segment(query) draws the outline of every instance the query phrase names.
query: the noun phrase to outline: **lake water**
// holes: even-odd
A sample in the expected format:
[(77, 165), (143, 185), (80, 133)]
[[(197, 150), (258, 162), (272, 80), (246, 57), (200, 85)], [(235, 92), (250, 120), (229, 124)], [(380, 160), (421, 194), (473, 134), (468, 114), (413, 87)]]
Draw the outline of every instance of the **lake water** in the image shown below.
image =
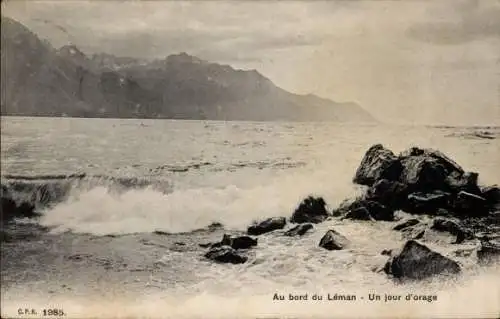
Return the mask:
[[(87, 174), (71, 185), (63, 202), (45, 209), (39, 223), (51, 227), (53, 236), (73, 236), (73, 250), (83, 249), (74, 238), (81, 236), (107, 237), (107, 246), (131, 263), (156, 263), (155, 288), (129, 279), (136, 274), (125, 266), (124, 276), (97, 268), (87, 274), (94, 282), (86, 281), (85, 271), (63, 270), (79, 278), (70, 283), (93, 286), (92, 294), (99, 297), (98, 278), (108, 283), (107, 289), (117, 292), (114, 301), (135, 298), (135, 302), (114, 305), (130, 315), (182, 317), (234, 317), (234, 313), (251, 317), (294, 315), (301, 317), (363, 316), (372, 317), (391, 313), (407, 316), (450, 314), (457, 316), (481, 313), (487, 315), (500, 310), (499, 268), (479, 268), (467, 259), (458, 259), (466, 271), (459, 282), (436, 280), (417, 284), (397, 285), (383, 274), (371, 270), (383, 264), (388, 257), (380, 255), (381, 250), (399, 247), (404, 242), (389, 222), (374, 223), (333, 220), (317, 225), (313, 231), (302, 238), (291, 238), (274, 233), (259, 237), (259, 246), (250, 253), (249, 261), (242, 265), (222, 265), (209, 263), (201, 257), (204, 251), (196, 248), (181, 251), (157, 249), (149, 254), (140, 243), (155, 230), (167, 231), (174, 238), (195, 245), (206, 238), (194, 231), (215, 222), (223, 223), (227, 232), (239, 233), (255, 220), (273, 216), (289, 216), (301, 200), (310, 194), (324, 197), (330, 208), (362, 191), (350, 182), (364, 153), (373, 144), (380, 143), (398, 153), (411, 146), (439, 149), (469, 171), (478, 172), (480, 183), (486, 185), (500, 183), (500, 128), (470, 128), (342, 124), (332, 123), (288, 123), (42, 118), (1, 117), (1, 161), (2, 183), (28, 177), (32, 183), (60, 182), (56, 175)], [(342, 292), (359, 295), (357, 302), (272, 301), (274, 294), (333, 294)], [(358, 299), (371, 293), (410, 293), (438, 295), (436, 302), (377, 303)], [(353, 241), (348, 250), (330, 252), (317, 247), (319, 240), (329, 228), (334, 228)], [(45, 298), (32, 281), (25, 280), (2, 291), (4, 300), (15, 308), (15, 300), (28, 291), (41, 301)], [(83, 309), (76, 296), (61, 292), (56, 295), (77, 313)], [(111, 316), (113, 307), (92, 305), (94, 314)], [(453, 254), (449, 247), (428, 243), (431, 247), (447, 255)], [(497, 139), (477, 138), (473, 133), (483, 130)], [(207, 235), (219, 239), (223, 230)], [(37, 283), (55, 280), (38, 276)]]

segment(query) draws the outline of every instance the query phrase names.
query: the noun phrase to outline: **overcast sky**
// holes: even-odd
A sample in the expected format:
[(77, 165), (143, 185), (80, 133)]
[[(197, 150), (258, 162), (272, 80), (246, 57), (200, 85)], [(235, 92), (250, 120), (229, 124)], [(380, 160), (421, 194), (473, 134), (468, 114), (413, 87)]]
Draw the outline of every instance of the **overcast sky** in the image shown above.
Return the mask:
[(2, 3), (2, 12), (24, 24), (57, 47), (69, 43), (74, 43), (86, 53), (105, 52), (123, 56), (158, 58), (183, 51), (211, 61), (230, 64), (236, 68), (256, 69), (283, 88), (298, 93), (313, 93), (339, 101), (353, 101), (383, 120), (407, 123), (456, 124), (500, 124), (500, 0), (469, 1), (455, 0), (447, 1), (295, 1), (291, 2), (275, 1), (244, 2), (200, 1), (185, 2), (163, 1), (66, 1), (41, 2), (13, 0)]

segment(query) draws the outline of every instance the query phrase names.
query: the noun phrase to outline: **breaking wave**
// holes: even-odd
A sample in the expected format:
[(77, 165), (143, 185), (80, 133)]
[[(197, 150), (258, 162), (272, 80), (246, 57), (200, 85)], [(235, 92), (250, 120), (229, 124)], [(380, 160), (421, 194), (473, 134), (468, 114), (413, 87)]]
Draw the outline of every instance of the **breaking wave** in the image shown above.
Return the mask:
[(173, 189), (167, 193), (152, 185), (148, 185), (116, 191), (117, 184), (112, 183), (113, 187), (105, 183), (84, 187), (72, 185), (63, 200), (54, 205), (44, 208), (40, 223), (45, 226), (52, 227), (54, 232), (69, 231), (99, 235), (160, 231), (171, 233), (188, 232), (202, 228), (216, 222), (223, 224), (226, 229), (242, 230), (255, 220), (273, 216), (290, 216), (294, 209), (302, 199), (308, 195), (323, 196), (332, 207), (337, 205), (344, 199), (355, 195), (357, 188), (350, 183), (350, 175), (346, 175), (344, 182), (339, 182), (339, 175), (334, 180), (324, 170), (309, 174), (289, 174), (276, 178), (266, 185), (256, 185), (249, 187), (240, 187), (233, 185), (222, 187), (212, 187), (181, 189)]
[(13, 199), (18, 203), (27, 203), (34, 206), (39, 210), (46, 209), (84, 192), (89, 191), (97, 187), (104, 187), (111, 193), (122, 193), (132, 189), (143, 189), (148, 187), (160, 192), (167, 192), (171, 191), (171, 186), (169, 182), (164, 180), (157, 180), (149, 178), (127, 177), (116, 177), (100, 175), (89, 175), (83, 174), (57, 175), (36, 175), (32, 176), (16, 175), (6, 175), (2, 176), (2, 197), (7, 196)]

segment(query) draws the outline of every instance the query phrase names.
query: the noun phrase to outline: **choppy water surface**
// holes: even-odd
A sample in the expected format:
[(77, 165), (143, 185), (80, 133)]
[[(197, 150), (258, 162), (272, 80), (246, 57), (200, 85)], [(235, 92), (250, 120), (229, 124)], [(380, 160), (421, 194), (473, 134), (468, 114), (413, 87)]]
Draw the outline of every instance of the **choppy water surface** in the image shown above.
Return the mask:
[[(466, 259), (461, 260), (466, 271), (461, 282), (451, 288), (452, 283), (439, 281), (403, 286), (397, 285), (371, 269), (384, 263), (387, 257), (379, 255), (381, 250), (398, 247), (403, 243), (399, 234), (390, 230), (392, 223), (373, 223), (332, 220), (321, 224), (303, 238), (288, 238), (279, 233), (260, 236), (258, 247), (251, 252), (249, 262), (243, 265), (221, 265), (208, 263), (201, 256), (202, 248), (180, 250), (158, 249), (149, 253), (143, 246), (145, 233), (160, 230), (172, 233), (172, 237), (197, 247), (203, 236), (190, 232), (218, 221), (234, 232), (244, 230), (253, 220), (271, 216), (289, 216), (301, 199), (310, 194), (322, 196), (332, 208), (359, 191), (350, 181), (365, 151), (374, 143), (380, 143), (396, 152), (415, 146), (437, 148), (454, 159), (467, 170), (479, 172), (481, 184), (500, 184), (500, 128), (488, 128), (487, 139), (474, 128), (382, 126), (378, 125), (355, 126), (330, 123), (276, 123), (85, 119), (2, 118), (1, 163), (2, 175), (10, 180), (29, 177), (35, 182), (59, 181), (58, 175), (86, 174), (69, 185), (69, 197), (45, 211), (40, 223), (52, 227), (56, 234), (125, 235), (109, 239), (107, 245), (130, 262), (160, 265), (154, 274), (155, 289), (133, 280), (134, 274), (129, 268), (123, 277), (104, 271), (91, 280), (109, 280), (109, 287), (122, 285), (117, 294), (133, 291), (141, 297), (139, 305), (127, 305), (127, 312), (156, 316), (153, 305), (171, 316), (200, 316), (214, 314), (231, 317), (234, 313), (253, 316), (295, 314), (300, 316), (329, 317), (335, 314), (373, 316), (387, 311), (388, 304), (350, 303), (272, 302), (273, 293), (357, 293), (361, 296), (371, 292), (417, 291), (438, 294), (440, 302), (390, 305), (391, 309), (402, 316), (434, 313), (471, 314), (472, 308), (499, 310), (500, 289), (491, 278), (498, 278), (498, 269), (479, 269)], [(328, 228), (334, 228), (352, 241), (352, 247), (344, 251), (329, 252), (316, 246)], [(13, 301), (24, 285), (10, 287), (6, 298)], [(109, 314), (111, 307), (92, 308), (99, 314)], [(77, 297), (65, 294), (66, 302), (74, 302)], [(208, 235), (215, 239), (223, 236), (220, 231)], [(450, 251), (436, 245), (435, 249), (449, 255)]]

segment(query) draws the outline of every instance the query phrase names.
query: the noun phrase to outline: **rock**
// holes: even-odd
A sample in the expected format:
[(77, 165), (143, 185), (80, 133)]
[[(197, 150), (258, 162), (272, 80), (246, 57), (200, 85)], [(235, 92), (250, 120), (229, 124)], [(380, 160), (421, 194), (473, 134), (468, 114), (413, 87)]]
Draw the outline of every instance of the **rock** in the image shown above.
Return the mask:
[(460, 273), (461, 269), (458, 263), (444, 256), (413, 240), (409, 240), (405, 244), (400, 253), (390, 258), (384, 269), (385, 273), (393, 275), (395, 278), (404, 279), (414, 279), (418, 280), (437, 275), (446, 273), (455, 274)]
[(474, 194), (481, 195), (481, 191), (477, 184), (478, 180), (478, 173), (472, 172), (467, 172), (461, 175), (457, 175), (459, 174), (455, 172), (446, 177), (445, 182), (449, 190), (455, 193), (457, 193), (461, 191), (465, 191)]
[(367, 208), (371, 216), (376, 220), (389, 221), (393, 221), (394, 219), (394, 210), (391, 209), (377, 202), (367, 200), (363, 202), (363, 206)]
[(453, 208), (456, 214), (460, 216), (483, 216), (488, 214), (487, 203), (486, 199), (480, 196), (469, 193), (464, 191), (460, 191), (457, 196), (453, 203)]
[(245, 263), (248, 259), (247, 257), (240, 254), (234, 249), (229, 246), (221, 246), (219, 247), (214, 247), (209, 250), (205, 255), (205, 257), (211, 260), (222, 263), (227, 263), (238, 264)]
[(358, 197), (360, 198), (350, 198), (343, 200), (340, 204), (338, 208), (332, 210), (332, 216), (338, 217), (341, 216), (345, 215), (351, 208), (351, 207), (354, 203), (358, 201), (363, 200), (363, 197)]
[(319, 246), (328, 250), (341, 250), (345, 248), (349, 243), (349, 242), (346, 237), (345, 237), (339, 233), (334, 230), (328, 230), (325, 234), (320, 241)]
[(322, 197), (314, 197), (310, 196), (303, 200), (294, 212), (290, 220), (293, 223), (319, 223), (325, 220), (329, 215), (326, 209), (326, 203)]
[(240, 237), (231, 238), (230, 246), (234, 249), (247, 249), (257, 245), (258, 240), (250, 237), (248, 236), (238, 236)]
[(289, 236), (301, 236), (305, 234), (309, 230), (314, 228), (312, 224), (308, 223), (304, 224), (300, 224), (287, 231), (286, 231), (284, 235)]
[(430, 228), (437, 231), (446, 232), (456, 236), (456, 243), (462, 243), (464, 240), (473, 238), (473, 233), (465, 229), (456, 222), (452, 220), (444, 218), (438, 217), (433, 220), (433, 224)]
[(368, 149), (363, 158), (357, 170), (353, 179), (353, 182), (358, 184), (370, 186), (380, 179), (398, 180), (402, 167), (398, 159), (393, 152), (385, 148), (380, 144), (375, 144)]
[(415, 240), (423, 238), (426, 233), (427, 227), (427, 225), (420, 223), (413, 226), (405, 227), (407, 228), (402, 229), (402, 237), (409, 240)]
[(375, 201), (369, 200), (359, 200), (350, 204), (347, 212), (344, 218), (350, 219), (367, 220), (375, 220), (394, 221), (394, 211), (379, 203)]
[(391, 256), (392, 254), (392, 250), (388, 249), (385, 249), (381, 251), (381, 255)]
[(35, 211), (35, 206), (27, 202), (23, 202), (19, 204), (11, 198), (7, 197), (2, 197), (1, 202), (2, 222), (6, 223), (11, 221), (15, 218), (35, 218), (41, 215)]
[(370, 213), (366, 207), (358, 207), (351, 210), (349, 210), (343, 218), (344, 219), (363, 220), (369, 220), (374, 221), (373, 217), (370, 214)]
[(401, 153), (399, 157), (404, 158), (414, 156), (421, 156), (426, 157), (435, 161), (445, 169), (447, 175), (453, 174), (462, 175), (464, 171), (461, 166), (441, 152), (437, 150), (429, 149), (423, 149), (416, 147), (412, 147), (407, 150)]
[(483, 265), (488, 264), (494, 262), (498, 262), (500, 258), (500, 240), (492, 240), (488, 241), (483, 241), (481, 242), (481, 246), (477, 253), (478, 262)]
[(424, 192), (431, 192), (434, 190), (440, 190), (444, 189), (446, 176), (447, 176), (445, 168), (436, 160), (427, 156), (422, 155), (418, 156), (411, 156), (400, 159), (403, 167), (399, 181), (407, 186), (411, 191)]
[(487, 202), (488, 206), (492, 208), (496, 208), (497, 206), (500, 211), (500, 188), (495, 185), (493, 186), (486, 187), (482, 189), (481, 188), (481, 192), (480, 196), (484, 198)]
[(399, 231), (418, 224), (421, 222), (417, 219), (411, 218), (413, 219), (409, 219), (401, 223), (400, 223), (393, 227), (393, 230)]
[(407, 206), (403, 209), (409, 213), (416, 214), (436, 214), (440, 208), (444, 208), (449, 206), (449, 200), (451, 194), (439, 191), (435, 191), (430, 193), (426, 193), (418, 192), (408, 195), (408, 200), (405, 206)]
[(205, 247), (215, 248), (225, 246), (229, 246), (234, 249), (238, 250), (239, 249), (247, 249), (257, 245), (257, 239), (247, 236), (232, 237), (228, 234), (224, 234), (222, 240), (219, 242), (213, 243), (199, 244), (200, 248), (201, 247), (207, 248)]
[(403, 207), (408, 195), (408, 189), (405, 185), (401, 183), (396, 181), (391, 181), (386, 179), (382, 179), (374, 183), (370, 189), (368, 189), (366, 199), (370, 200), (375, 201), (385, 206), (394, 210), (397, 210)]
[(285, 227), (286, 223), (286, 219), (283, 217), (273, 217), (265, 220), (257, 224), (248, 227), (247, 232), (250, 235), (259, 235), (279, 229), (281, 229)]

